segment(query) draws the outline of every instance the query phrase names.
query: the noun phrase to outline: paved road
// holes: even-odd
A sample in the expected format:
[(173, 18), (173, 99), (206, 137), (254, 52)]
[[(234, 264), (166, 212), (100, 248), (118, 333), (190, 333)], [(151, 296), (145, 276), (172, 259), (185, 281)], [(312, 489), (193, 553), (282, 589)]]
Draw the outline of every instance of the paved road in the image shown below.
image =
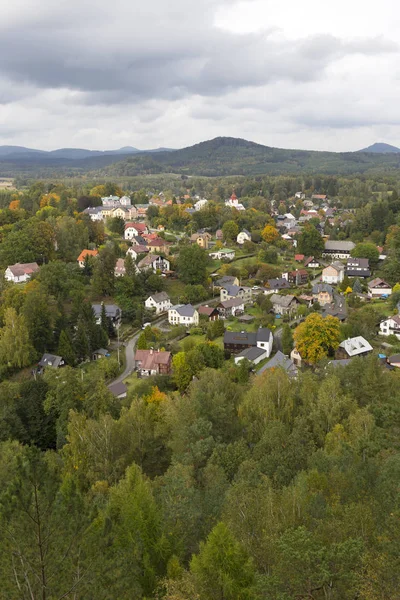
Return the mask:
[(130, 338), (125, 348), (125, 353), (126, 365), (124, 371), (114, 380), (108, 385), (110, 385), (122, 382), (133, 372), (135, 366), (134, 359), (134, 353), (136, 344), (138, 339), (141, 332), (137, 332), (132, 338)]

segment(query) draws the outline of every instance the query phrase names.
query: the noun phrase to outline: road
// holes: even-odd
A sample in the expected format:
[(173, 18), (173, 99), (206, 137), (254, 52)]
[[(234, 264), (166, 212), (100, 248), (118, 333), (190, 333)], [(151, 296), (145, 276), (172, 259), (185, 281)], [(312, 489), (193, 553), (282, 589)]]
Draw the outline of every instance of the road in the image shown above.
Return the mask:
[(133, 371), (135, 366), (134, 357), (134, 352), (136, 344), (141, 332), (137, 332), (132, 338), (130, 338), (125, 348), (125, 357), (126, 365), (124, 371), (114, 380), (108, 385), (110, 385), (123, 382)]

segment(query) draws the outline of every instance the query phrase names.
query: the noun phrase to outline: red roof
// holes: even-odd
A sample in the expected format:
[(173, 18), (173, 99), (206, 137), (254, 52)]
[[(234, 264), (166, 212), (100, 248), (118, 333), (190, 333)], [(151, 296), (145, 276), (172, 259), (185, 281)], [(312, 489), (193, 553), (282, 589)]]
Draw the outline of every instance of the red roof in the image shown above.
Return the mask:
[(146, 230), (147, 229), (145, 224), (143, 223), (129, 222), (125, 224), (125, 230), (131, 227), (137, 230), (138, 232), (143, 234)]
[(297, 254), (296, 253), (295, 258), (296, 261), (301, 261), (299, 262), (303, 261), (304, 257), (304, 255), (302, 254)]
[(82, 251), (77, 259), (78, 262), (84, 261), (87, 256), (97, 256), (98, 252), (97, 250), (92, 250), (84, 249)]
[(232, 200), (236, 200), (238, 199), (235, 193), (236, 192), (233, 192), (230, 198)]

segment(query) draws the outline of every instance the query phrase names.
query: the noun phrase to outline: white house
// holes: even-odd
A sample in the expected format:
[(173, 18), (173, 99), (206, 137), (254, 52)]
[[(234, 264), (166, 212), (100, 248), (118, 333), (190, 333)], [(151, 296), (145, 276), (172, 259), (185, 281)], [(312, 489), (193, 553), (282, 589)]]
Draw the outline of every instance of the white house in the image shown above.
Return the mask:
[(345, 272), (345, 268), (343, 264), (337, 261), (336, 261), (322, 270), (322, 282), (330, 284), (338, 284), (343, 281)]
[(129, 255), (133, 258), (132, 259), (136, 261), (137, 257), (141, 254), (147, 254), (149, 251), (147, 247), (143, 245), (134, 245), (127, 249), (126, 255), (130, 254)]
[(223, 248), (222, 249), (216, 250), (210, 253), (209, 254), (210, 257), (215, 260), (232, 260), (235, 256), (235, 251), (231, 249)]
[(102, 211), (103, 207), (101, 206), (98, 206), (94, 207), (89, 207), (84, 210), (83, 213), (89, 216), (92, 221), (101, 221), (103, 220), (103, 216)]
[(384, 336), (395, 335), (400, 341), (400, 315), (394, 315), (382, 321), (381, 320), (379, 334)]
[(145, 271), (151, 269), (155, 272), (158, 271), (164, 272), (170, 270), (170, 263), (167, 259), (162, 257), (158, 255), (149, 254), (139, 262), (137, 266), (140, 271)]
[(31, 275), (39, 270), (39, 265), (35, 262), (33, 263), (17, 263), (13, 265), (7, 267), (5, 271), (5, 278), (7, 281), (11, 281), (15, 283), (20, 283), (25, 282), (30, 279)]
[(131, 206), (131, 199), (129, 196), (123, 195), (119, 200), (120, 204), (123, 206)]
[(102, 197), (101, 199), (103, 206), (109, 206), (113, 205), (118, 202), (119, 202), (119, 196), (111, 195), (107, 197)]
[(207, 203), (208, 205), (208, 200), (206, 199), (199, 199), (194, 205), (194, 207), (195, 211), (199, 211), (206, 207)]
[(239, 201), (235, 193), (233, 193), (229, 199), (225, 201), (225, 206), (231, 208), (235, 208), (236, 210), (243, 211), (245, 210), (245, 208)]
[(305, 193), (301, 192), (296, 192), (295, 194), (295, 198), (298, 199), (305, 199), (306, 196)]
[(166, 292), (159, 292), (161, 293), (156, 293), (148, 297), (145, 302), (145, 307), (150, 310), (154, 308), (157, 315), (168, 310), (173, 306), (168, 295)]
[(243, 229), (237, 236), (237, 242), (239, 245), (243, 245), (245, 241), (251, 241), (251, 235), (249, 231), (245, 229)]
[(231, 285), (227, 284), (220, 288), (220, 301), (223, 302), (232, 298), (238, 298), (242, 299), (246, 304), (252, 300), (252, 288), (247, 286), (243, 286)]
[(190, 304), (185, 305), (176, 305), (172, 307), (168, 310), (168, 320), (171, 325), (184, 325), (188, 327), (193, 325), (197, 326), (199, 322), (199, 316), (198, 311)]
[(236, 355), (235, 360), (236, 364), (245, 358), (256, 364), (271, 355), (273, 344), (273, 334), (269, 329), (260, 327), (256, 332), (247, 332), (245, 331), (237, 332), (226, 330), (224, 334), (224, 349)]
[(147, 229), (146, 225), (142, 223), (138, 223), (130, 222), (125, 225), (124, 233), (124, 237), (126, 240), (130, 240), (136, 237), (141, 236), (146, 233), (147, 233)]
[(354, 249), (355, 245), (352, 241), (331, 241), (329, 240), (325, 242), (325, 248), (323, 252), (323, 257), (331, 259), (346, 259), (350, 258), (351, 251)]
[(392, 294), (392, 287), (387, 283), (383, 279), (377, 278), (368, 283), (368, 296), (371, 298), (380, 298), (384, 296), (388, 296)]

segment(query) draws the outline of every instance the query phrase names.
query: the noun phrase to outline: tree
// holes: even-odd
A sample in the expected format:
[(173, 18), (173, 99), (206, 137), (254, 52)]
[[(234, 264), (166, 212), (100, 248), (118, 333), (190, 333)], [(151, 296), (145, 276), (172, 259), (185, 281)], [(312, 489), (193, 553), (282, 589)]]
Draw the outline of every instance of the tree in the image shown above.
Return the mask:
[(52, 303), (49, 297), (44, 294), (40, 289), (32, 289), (27, 294), (23, 309), (23, 312), (29, 332), (32, 343), (36, 351), (40, 354), (49, 349), (52, 344), (53, 338), (53, 328), (54, 320), (52, 317)]
[(379, 259), (379, 252), (375, 244), (366, 242), (361, 242), (356, 245), (351, 252), (351, 256), (355, 258), (364, 258), (368, 259), (371, 267), (375, 267), (378, 263)]
[(340, 340), (340, 323), (338, 319), (329, 315), (325, 318), (316, 312), (308, 316), (305, 321), (298, 326), (294, 333), (294, 337), (295, 345), (303, 360), (313, 364), (330, 355), (338, 348)]
[(298, 251), (306, 256), (320, 257), (324, 249), (324, 242), (318, 230), (312, 225), (307, 224), (303, 229), (298, 241)]
[(62, 357), (66, 363), (71, 366), (74, 366), (76, 362), (76, 355), (72, 343), (72, 341), (67, 331), (65, 329), (61, 331), (58, 346), (58, 355)]
[(118, 234), (122, 236), (124, 232), (125, 225), (125, 221), (120, 217), (113, 217), (107, 221), (107, 225), (110, 231), (114, 233)]
[(95, 293), (100, 296), (110, 296), (114, 293), (115, 280), (115, 276), (114, 272), (116, 261), (115, 253), (113, 248), (108, 246), (101, 249), (97, 257), (94, 265), (93, 274), (93, 288)]
[(239, 228), (236, 222), (232, 220), (230, 220), (225, 222), (222, 228), (223, 236), (224, 240), (227, 242), (236, 241), (237, 236), (239, 232)]
[(182, 392), (186, 390), (192, 379), (193, 375), (190, 365), (187, 360), (185, 352), (179, 352), (173, 357), (172, 362), (173, 378), (176, 385), (178, 389)]
[(263, 230), (262, 229), (261, 235), (263, 239), (266, 243), (273, 244), (276, 242), (279, 237), (279, 233), (277, 229), (272, 225), (266, 225)]
[(139, 336), (137, 343), (137, 346), (136, 346), (138, 350), (146, 350), (147, 348), (147, 340), (146, 336), (144, 332), (142, 332)]
[(289, 324), (287, 323), (283, 325), (282, 338), (282, 349), (284, 354), (289, 355), (291, 352), (293, 348), (293, 338), (292, 329), (291, 329)]
[(137, 269), (134, 261), (130, 253), (127, 253), (126, 257), (125, 258), (125, 272), (127, 277), (133, 277), (136, 275)]
[(199, 595), (201, 600), (219, 599), (228, 600), (249, 600), (256, 597), (254, 590), (255, 578), (255, 570), (252, 561), (225, 524), (220, 521), (214, 528), (209, 535), (205, 543), (201, 543), (198, 555), (193, 557), (190, 564), (190, 570), (194, 577)]
[(354, 280), (353, 287), (353, 292), (358, 294), (362, 293), (362, 288), (360, 280), (358, 278)]
[(8, 365), (12, 367), (22, 368), (30, 364), (34, 356), (34, 350), (29, 337), (29, 331), (25, 319), (23, 315), (17, 315), (15, 309), (11, 308), (7, 308), (4, 315), (4, 326), (0, 331), (0, 363), (4, 365)]
[(196, 285), (197, 284), (204, 284), (207, 277), (207, 272), (208, 256), (204, 250), (200, 248), (197, 244), (193, 244), (193, 245), (182, 248), (178, 257), (177, 266), (180, 277), (184, 283)]

